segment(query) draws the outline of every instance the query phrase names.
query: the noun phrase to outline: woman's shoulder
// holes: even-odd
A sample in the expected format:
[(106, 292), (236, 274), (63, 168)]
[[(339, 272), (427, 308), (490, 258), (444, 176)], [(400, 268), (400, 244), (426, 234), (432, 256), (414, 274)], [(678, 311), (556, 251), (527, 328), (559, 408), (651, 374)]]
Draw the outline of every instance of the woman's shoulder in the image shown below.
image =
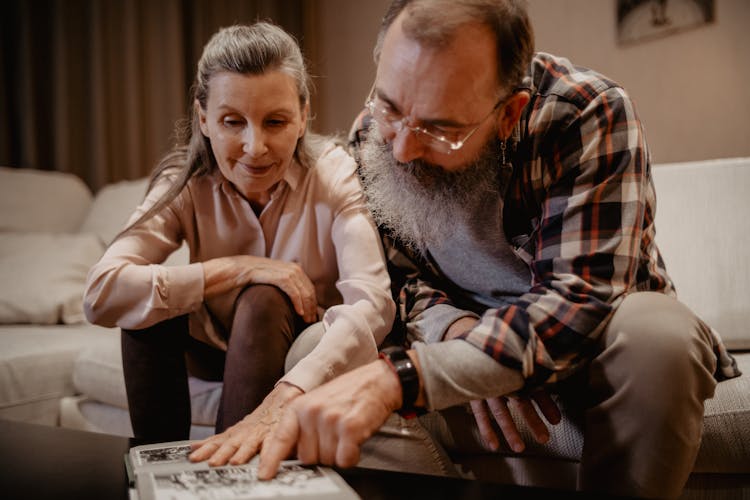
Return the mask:
[(218, 169), (213, 170), (193, 175), (186, 179), (184, 169), (171, 167), (160, 171), (153, 180), (149, 193), (151, 197), (161, 198), (177, 185), (181, 186), (177, 192), (172, 191), (169, 202), (176, 211), (190, 210), (197, 203), (215, 198), (223, 179), (222, 175), (217, 175)]

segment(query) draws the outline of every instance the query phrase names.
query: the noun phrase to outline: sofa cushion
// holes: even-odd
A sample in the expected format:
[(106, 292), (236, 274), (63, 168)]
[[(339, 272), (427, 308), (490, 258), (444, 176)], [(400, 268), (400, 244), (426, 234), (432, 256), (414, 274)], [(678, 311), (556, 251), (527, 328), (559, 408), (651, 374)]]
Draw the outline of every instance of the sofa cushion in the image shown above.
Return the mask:
[(0, 418), (14, 419), (55, 425), (57, 421), (60, 397), (74, 394), (72, 375), (75, 360), (83, 348), (106, 340), (106, 330), (91, 324), (46, 326), (32, 325), (4, 325), (0, 334)]
[(0, 237), (0, 283), (4, 283), (0, 290), (0, 324), (32, 323), (36, 324), (77, 323), (84, 321), (82, 297), (88, 270), (102, 255), (104, 248), (97, 236), (87, 234), (21, 233), (1, 232)]
[(97, 192), (90, 209), (80, 227), (81, 232), (97, 234), (105, 244), (109, 244), (112, 240), (125, 226), (131, 215), (144, 198), (149, 180), (145, 178), (132, 181), (122, 181), (107, 185)]
[(750, 311), (747, 288), (750, 281), (750, 262), (747, 258), (747, 250), (750, 246), (750, 202), (745, 191), (750, 184), (750, 158), (732, 159), (658, 165), (652, 170), (657, 196), (656, 227), (656, 240), (665, 260), (667, 269), (677, 288), (678, 297), (714, 328), (718, 330), (728, 349), (750, 349)]
[[(119, 329), (110, 329), (118, 333), (109, 339), (83, 350), (76, 360), (73, 372), (73, 384), (78, 392), (86, 395), (90, 398), (123, 409), (127, 409), (127, 402), (121, 356), (121, 347), (119, 337)], [(192, 423), (196, 425), (205, 425), (213, 427), (216, 418), (221, 392), (221, 383), (204, 381), (194, 377), (189, 377), (189, 389), (191, 397)]]
[[(62, 427), (93, 432), (102, 432), (129, 437), (133, 437), (132, 428), (128, 410), (106, 404), (83, 395), (84, 396), (68, 396), (60, 399), (60, 423)], [(195, 440), (204, 439), (214, 434), (214, 423), (208, 425), (191, 425), (189, 438)]]
[(746, 375), (718, 383), (713, 398), (705, 402), (704, 432), (700, 450), (695, 465), (695, 472), (750, 473), (750, 376), (750, 353), (735, 353), (739, 369)]
[(26, 231), (39, 232), (43, 231), (66, 232), (73, 232), (77, 231), (88, 210), (93, 198), (90, 190), (82, 180), (73, 174), (41, 170), (0, 167), (0, 231)]

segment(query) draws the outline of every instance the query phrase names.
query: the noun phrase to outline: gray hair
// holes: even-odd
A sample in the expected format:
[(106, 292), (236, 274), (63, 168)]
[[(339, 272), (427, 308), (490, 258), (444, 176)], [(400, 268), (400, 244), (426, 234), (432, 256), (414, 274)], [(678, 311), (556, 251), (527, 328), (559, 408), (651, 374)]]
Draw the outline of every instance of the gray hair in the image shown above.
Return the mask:
[[(271, 70), (279, 70), (291, 76), (296, 81), (301, 109), (310, 101), (310, 80), (300, 48), (295, 39), (281, 28), (268, 22), (258, 22), (252, 25), (236, 25), (220, 29), (207, 43), (200, 58), (192, 92), (194, 98), (205, 111), (209, 90), (209, 82), (216, 73), (229, 71), (233, 73), (259, 75)], [(192, 112), (191, 138), (188, 149), (188, 161), (198, 156), (207, 164), (215, 166), (209, 142), (201, 133), (198, 113)], [(317, 142), (306, 134), (299, 140), (294, 157), (302, 164), (309, 167), (316, 157), (315, 148), (311, 143)]]
[(402, 11), (407, 10), (409, 15), (404, 19), (403, 30), (406, 35), (424, 45), (438, 48), (446, 45), (452, 40), (461, 26), (471, 22), (478, 22), (490, 28), (496, 39), (498, 62), (498, 82), (505, 91), (512, 91), (520, 85), (531, 61), (534, 51), (534, 37), (524, 0), (394, 0), (388, 9), (383, 19), (374, 51), (374, 59), (378, 64), (385, 35), (391, 25)]
[[(179, 195), (192, 177), (208, 174), (218, 167), (209, 142), (200, 129), (200, 117), (192, 104), (195, 100), (205, 111), (212, 77), (219, 72), (258, 75), (274, 70), (279, 70), (291, 76), (296, 82), (301, 110), (310, 103), (310, 80), (300, 48), (295, 39), (280, 27), (267, 22), (258, 22), (252, 25), (236, 25), (223, 28), (213, 35), (204, 48), (198, 64), (195, 79), (191, 89), (190, 119), (179, 122), (176, 127), (178, 145), (162, 159), (152, 175), (149, 190), (153, 187), (157, 180), (164, 175), (174, 175), (174, 181), (162, 198), (135, 222), (120, 234), (150, 218), (161, 210)], [(321, 152), (325, 138), (307, 131), (298, 141), (294, 154), (296, 160), (305, 167), (311, 167)]]

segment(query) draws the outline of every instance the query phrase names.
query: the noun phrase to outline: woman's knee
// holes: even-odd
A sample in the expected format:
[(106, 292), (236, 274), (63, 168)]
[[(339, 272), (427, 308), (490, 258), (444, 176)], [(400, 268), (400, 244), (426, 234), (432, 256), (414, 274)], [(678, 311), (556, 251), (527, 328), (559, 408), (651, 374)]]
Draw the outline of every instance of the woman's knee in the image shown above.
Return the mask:
[(246, 344), (246, 348), (261, 346), (271, 347), (281, 343), (286, 350), (293, 340), (300, 320), (293, 310), (290, 300), (278, 287), (261, 284), (250, 286), (243, 290), (236, 300), (234, 316), (229, 335), (229, 345), (237, 347), (241, 344)]
[(235, 302), (235, 316), (239, 313), (265, 319), (274, 318), (280, 315), (287, 316), (292, 316), (294, 313), (290, 299), (282, 290), (275, 286), (266, 284), (256, 284), (247, 287), (241, 291)]
[(277, 325), (290, 325), (293, 330), (296, 319), (296, 314), (288, 296), (278, 288), (272, 285), (261, 285), (250, 285), (242, 291), (235, 302), (232, 331), (238, 327), (249, 328), (257, 325), (261, 327)]

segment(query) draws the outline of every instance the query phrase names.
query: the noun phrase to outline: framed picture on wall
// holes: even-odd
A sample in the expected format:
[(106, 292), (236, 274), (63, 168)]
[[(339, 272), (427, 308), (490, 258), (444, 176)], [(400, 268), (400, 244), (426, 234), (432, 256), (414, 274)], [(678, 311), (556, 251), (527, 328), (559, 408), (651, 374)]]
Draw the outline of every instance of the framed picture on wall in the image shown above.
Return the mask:
[(617, 0), (617, 29), (618, 43), (622, 46), (669, 35), (675, 33), (713, 23), (715, 18), (715, 0)]

